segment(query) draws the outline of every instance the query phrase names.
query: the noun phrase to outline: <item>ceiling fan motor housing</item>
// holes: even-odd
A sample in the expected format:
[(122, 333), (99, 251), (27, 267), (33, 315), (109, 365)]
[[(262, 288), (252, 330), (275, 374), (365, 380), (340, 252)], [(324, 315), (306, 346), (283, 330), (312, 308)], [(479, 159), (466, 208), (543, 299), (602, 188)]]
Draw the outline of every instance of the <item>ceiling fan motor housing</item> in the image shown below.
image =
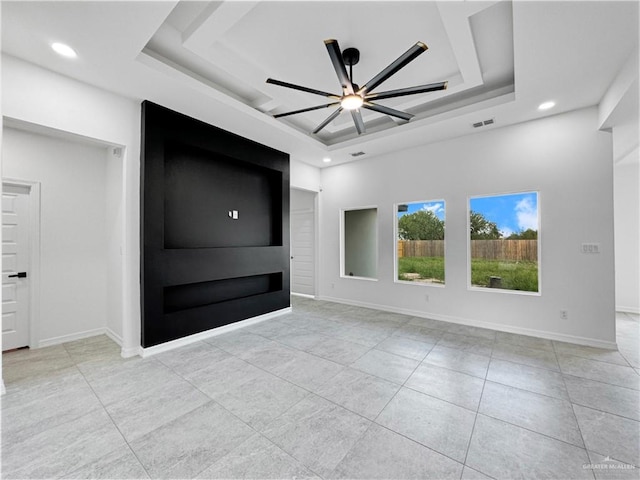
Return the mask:
[(359, 61), (360, 57), (360, 53), (358, 49), (354, 48), (346, 48), (342, 53), (343, 61), (347, 66), (351, 66), (356, 65)]

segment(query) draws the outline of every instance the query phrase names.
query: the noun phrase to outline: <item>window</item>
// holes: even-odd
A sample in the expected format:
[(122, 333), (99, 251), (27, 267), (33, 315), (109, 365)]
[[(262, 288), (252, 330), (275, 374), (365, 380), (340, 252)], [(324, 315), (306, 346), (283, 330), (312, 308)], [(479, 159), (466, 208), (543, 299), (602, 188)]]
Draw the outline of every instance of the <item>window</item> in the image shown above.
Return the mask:
[(470, 287), (482, 289), (496, 289), (527, 292), (539, 292), (539, 216), (537, 191), (520, 193), (475, 197), (470, 198), (469, 203)]
[(432, 285), (444, 285), (445, 281), (445, 202), (441, 200), (400, 204), (396, 206), (396, 214), (397, 218), (396, 231), (397, 252), (396, 257), (396, 281)]
[(375, 279), (377, 275), (377, 208), (362, 208), (362, 209), (343, 210), (343, 256), (342, 275), (346, 277), (354, 277)]

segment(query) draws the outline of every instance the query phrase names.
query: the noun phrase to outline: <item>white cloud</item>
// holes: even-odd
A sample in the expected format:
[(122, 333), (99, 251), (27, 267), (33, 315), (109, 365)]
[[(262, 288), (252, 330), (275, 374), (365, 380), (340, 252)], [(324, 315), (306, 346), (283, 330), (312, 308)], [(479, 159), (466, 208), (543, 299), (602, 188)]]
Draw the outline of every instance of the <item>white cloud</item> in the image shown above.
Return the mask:
[(507, 227), (501, 227), (503, 228), (499, 228), (499, 230), (503, 238), (505, 238), (509, 236), (515, 232), (511, 229)]
[(528, 230), (526, 229), (538, 230), (538, 218), (537, 207), (533, 203), (531, 197), (525, 197), (516, 204), (515, 209), (519, 230)]
[(423, 204), (422, 209), (426, 211), (430, 211), (435, 214), (439, 213), (444, 211), (444, 204), (442, 203), (433, 203), (429, 204)]

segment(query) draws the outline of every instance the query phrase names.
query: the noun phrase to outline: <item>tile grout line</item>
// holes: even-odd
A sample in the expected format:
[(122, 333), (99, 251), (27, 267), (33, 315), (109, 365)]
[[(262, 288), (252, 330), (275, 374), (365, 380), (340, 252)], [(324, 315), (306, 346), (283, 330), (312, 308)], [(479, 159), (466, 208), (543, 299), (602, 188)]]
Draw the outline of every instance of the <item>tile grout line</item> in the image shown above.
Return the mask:
[[(500, 360), (505, 361), (509, 363), (519, 364), (528, 367), (549, 371), (561, 375), (562, 377), (565, 388), (565, 391), (567, 391), (565, 376), (566, 375), (559, 366), (559, 362), (557, 358), (556, 347), (552, 341), (552, 351), (546, 350), (540, 350), (549, 353), (553, 353), (557, 363), (561, 371), (553, 370), (543, 367), (530, 365), (522, 363), (517, 362), (513, 362), (509, 360)], [(530, 390), (517, 387), (509, 386), (511, 385), (505, 385), (511, 388), (515, 388), (526, 392), (535, 394), (559, 400), (568, 401), (571, 406), (573, 411), (573, 407), (574, 403), (570, 399), (568, 400), (564, 398), (560, 399), (551, 395), (545, 394), (538, 392), (534, 392)], [(586, 450), (586, 448), (582, 448), (570, 443), (564, 441), (560, 439), (537, 432), (535, 430), (531, 430), (515, 425), (516, 427), (523, 428), (532, 432), (548, 437), (548, 438), (560, 441), (572, 446)], [(605, 362), (585, 357), (580, 357), (579, 355), (565, 354), (570, 356), (580, 358), (586, 360), (595, 361), (601, 363), (613, 365), (617, 365), (610, 362)], [(604, 382), (602, 382), (584, 377), (577, 376), (577, 378), (583, 378), (587, 380), (594, 381), (605, 385), (623, 388), (628, 388), (619, 385), (611, 384)], [(485, 383), (483, 386), (483, 392), (486, 384), (487, 379), (485, 375)], [(576, 418), (576, 424), (579, 428), (579, 425)], [(491, 357), (490, 358), (494, 359), (492, 351)], [(496, 419), (500, 421), (504, 421), (505, 420)], [(628, 389), (634, 391), (636, 389)], [(626, 419), (628, 417), (621, 417)], [(584, 438), (581, 438), (583, 441), (584, 443)], [(495, 382), (499, 384), (501, 382)], [(601, 411), (597, 409), (593, 410)], [(634, 420), (633, 418), (628, 420)], [(509, 421), (504, 423), (510, 423)], [(567, 397), (569, 397), (568, 394), (567, 392)], [(445, 366), (441, 368), (446, 368)], [(405, 388), (410, 388), (409, 386)], [(423, 394), (423, 392), (418, 392)], [(590, 406), (586, 408), (591, 408)], [(615, 413), (611, 415), (616, 415)], [(582, 432), (580, 436), (582, 437)], [(488, 375), (488, 368), (487, 373)], [(575, 412), (574, 415), (575, 418)], [(475, 423), (474, 426), (475, 429)]]
[[(448, 455), (405, 435), (405, 434), (394, 430), (382, 424), (377, 422), (378, 419), (382, 413), (404, 387), (415, 392), (456, 406), (460, 408), (465, 408), (442, 399), (415, 390), (405, 385), (406, 383), (420, 366), (421, 366), (428, 354), (428, 352), (421, 362), (416, 366), (412, 372), (380, 411), (371, 423), (376, 425), (419, 445), (447, 458), (463, 466), (461, 473), (462, 476), (465, 465), (458, 460), (453, 458)], [(434, 344), (430, 350), (431, 351), (435, 346)]]
[[(365, 430), (355, 439), (353, 443), (347, 451), (340, 458), (327, 477), (331, 479), (336, 477), (333, 475), (338, 467), (347, 456), (356, 446), (360, 441), (372, 427), (374, 424), (374, 422), (368, 419), (369, 424)], [(323, 478), (325, 477), (320, 477)]]
[[(332, 472), (335, 472), (335, 469), (340, 463), (353, 449), (360, 441), (363, 435), (371, 429), (371, 424), (374, 423), (379, 426), (389, 431), (399, 435), (409, 440), (414, 443), (424, 446), (424, 447), (448, 458), (452, 458), (416, 441), (384, 426), (379, 424), (375, 421), (380, 417), (380, 412), (373, 421), (366, 417), (362, 415), (355, 412), (351, 412), (348, 408), (342, 406), (308, 389), (279, 376), (267, 370), (265, 370), (259, 366), (251, 363), (235, 355), (230, 352), (226, 352), (232, 357), (236, 358), (266, 373), (266, 374), (271, 375), (296, 387), (308, 392), (306, 396), (297, 402), (292, 405), (286, 410), (276, 418), (278, 418), (287, 412), (292, 408), (303, 400), (307, 398), (312, 394), (329, 402), (352, 413), (361, 417), (368, 421), (369, 421), (369, 425), (365, 431), (355, 440), (353, 444), (350, 448), (344, 455), (341, 460), (337, 463)], [(122, 433), (107, 410), (103, 403), (97, 395), (95, 391), (87, 379), (85, 375), (79, 368), (75, 358), (71, 355), (67, 346), (63, 345), (63, 347), (71, 359), (72, 360), (74, 369), (80, 373), (87, 384), (103, 409), (110, 419), (123, 438), (129, 449), (134, 455), (140, 465), (148, 475), (148, 473), (146, 469), (135, 453)], [(188, 380), (185, 377), (178, 373), (170, 367), (159, 360), (159, 363), (166, 367), (167, 369), (175, 374), (189, 384), (202, 393), (213, 402), (218, 405), (227, 412), (235, 418), (236, 418), (241, 422), (246, 425), (263, 438), (264, 438), (281, 450), (287, 455), (292, 458), (296, 460), (297, 459), (274, 443), (269, 438), (264, 436), (260, 431), (248, 424), (231, 412), (218, 402), (205, 393)], [(464, 462), (462, 463), (463, 467), (463, 472), (466, 465), (466, 461), (470, 450), (471, 441), (473, 437), (478, 416), (480, 413), (479, 411), (487, 381), (488, 374), (491, 364), (493, 358), (493, 349), (489, 357), (489, 363), (485, 372), (483, 380), (483, 387), (481, 393), (479, 402), (475, 414), (474, 422), (469, 440), (466, 451), (465, 456)], [(431, 396), (431, 395), (415, 390), (410, 387), (406, 386), (407, 381), (414, 375), (416, 371), (421, 365), (425, 364), (424, 361), (431, 352), (439, 343), (443, 339), (440, 337), (436, 343), (437, 344), (432, 345), (429, 351), (418, 363), (411, 373), (400, 386), (396, 392), (391, 398), (384, 406), (381, 411), (382, 412), (396, 396), (399, 391), (403, 388), (410, 389), (419, 393), (423, 395)], [(589, 452), (586, 448), (586, 443), (584, 448), (580, 447), (548, 435), (542, 434), (533, 430), (528, 429), (528, 428), (506, 422), (504, 420), (496, 419), (497, 420), (509, 424), (514, 425), (519, 428), (533, 432), (546, 437), (566, 443), (577, 448), (581, 448), (587, 452), (587, 458), (589, 458)], [(379, 351), (376, 347), (394, 335), (395, 334), (391, 333), (382, 340), (375, 345), (371, 347), (367, 350), (367, 353), (374, 349)], [(562, 376), (564, 385), (568, 395), (567, 383), (566, 382), (567, 376), (572, 376), (561, 371), (559, 372)], [(569, 400), (568, 400), (572, 407), (574, 418), (579, 429), (581, 428), (577, 420), (574, 409), (574, 405), (579, 405), (572, 402), (569, 395)], [(613, 386), (621, 388), (628, 388), (619, 385), (604, 383), (606, 382), (600, 382), (597, 380), (589, 379), (585, 377), (586, 380), (593, 381), (609, 386)], [(291, 345), (282, 344), (286, 347), (295, 350), (306, 353), (312, 356), (316, 356), (306, 351), (299, 348), (290, 346)], [(509, 386), (510, 388), (514, 388), (526, 391), (532, 393), (552, 398), (557, 398), (549, 395), (541, 394), (537, 392), (532, 392), (528, 390), (515, 387)], [(601, 410), (586, 406), (584, 407), (612, 415), (627, 419), (627, 417), (620, 416), (616, 414), (601, 411)], [(210, 467), (230, 454), (232, 452), (228, 452), (228, 453), (209, 466), (202, 470), (203, 471)], [(553, 352), (558, 363), (558, 354), (556, 350), (556, 346), (552, 344)], [(602, 362), (599, 360), (595, 360), (577, 356), (574, 357), (582, 358), (585, 360), (593, 361), (610, 364), (609, 362)], [(547, 369), (543, 367), (531, 366), (533, 365), (522, 364), (522, 365), (533, 368), (547, 370)], [(370, 375), (376, 378), (380, 378), (385, 381), (389, 382), (389, 380), (370, 374), (366, 372), (361, 372), (365, 375)], [(466, 408), (436, 397), (432, 397), (441, 401), (449, 403), (457, 406), (461, 408)], [(324, 385), (330, 382), (335, 376), (341, 374), (338, 372), (337, 374), (326, 380), (323, 384)], [(341, 371), (343, 371), (347, 368), (353, 368), (349, 365), (337, 364), (343, 367)], [(250, 436), (238, 445), (234, 447), (233, 451), (249, 439), (248, 438), (252, 437)], [(407, 325), (406, 321), (394, 330), (394, 333), (398, 331), (403, 325)], [(274, 339), (262, 336), (270, 341), (273, 341), (281, 345), (281, 343)], [(310, 471), (314, 473), (312, 469), (308, 467), (301, 462), (298, 462)], [(455, 370), (449, 369), (452, 371), (459, 373), (468, 375), (468, 374)], [(332, 360), (317, 356), (319, 359), (330, 361)], [(582, 431), (580, 430), (581, 438), (584, 444), (584, 439), (582, 435)], [(504, 361), (518, 364), (518, 362), (511, 362), (508, 360), (502, 360)], [(398, 355), (391, 352), (385, 352), (394, 355)], [(458, 460), (450, 459), (458, 463), (460, 463)], [(404, 358), (408, 358), (401, 355), (397, 356)], [(446, 367), (442, 367), (435, 365), (436, 367), (443, 368), (448, 368)], [(322, 332), (316, 332), (319, 334), (324, 335)], [(628, 390), (637, 391), (634, 389), (630, 389)], [(486, 417), (494, 418), (489, 415)], [(213, 345), (215, 348), (220, 348), (214, 345)], [(576, 376), (578, 378), (582, 378), (584, 377)], [(625, 357), (625, 361), (629, 362), (628, 361)], [(400, 338), (406, 338), (405, 336)], [(225, 349), (219, 349), (223, 351)], [(591, 475), (594, 475), (593, 471)], [(334, 338), (339, 338), (337, 337), (331, 337)], [(567, 354), (573, 356), (575, 355)], [(631, 420), (636, 420), (632, 419), (628, 419)], [(187, 414), (191, 412), (187, 412)], [(161, 426), (157, 428), (161, 428)], [(103, 458), (103, 456), (99, 458)], [(473, 467), (469, 467), (470, 469)], [(408, 339), (412, 340), (411, 338)], [(495, 340), (494, 343), (495, 346)]]
[[(134, 453), (123, 434), (113, 420), (109, 413), (82, 371), (79, 367), (77, 362), (69, 351), (65, 343), (61, 344), (61, 345), (69, 357), (72, 362), (72, 368), (79, 374), (99, 404), (102, 409), (118, 432), (124, 441), (135, 456), (135, 451)], [(99, 411), (99, 407), (94, 410), (91, 410), (77, 417), (56, 425), (56, 427), (66, 425), (86, 416), (96, 411)], [(88, 465), (89, 464), (84, 464), (72, 471), (66, 472), (62, 475), (68, 475)], [(116, 450), (115, 449), (108, 452), (104, 455), (100, 457), (100, 459)], [(139, 462), (141, 467), (148, 473), (136, 455), (136, 458)], [(36, 433), (27, 438), (31, 438), (39, 433)]]
[[(202, 405), (196, 407), (171, 421), (174, 421), (183, 416), (191, 413), (206, 404), (212, 402), (217, 405), (234, 418), (254, 431), (254, 433), (245, 439), (224, 455), (214, 462), (208, 465), (196, 474), (196, 477), (226, 457), (256, 434), (260, 435), (285, 453), (293, 458), (310, 471), (317, 475), (317, 473), (312, 470), (306, 465), (305, 465), (299, 460), (291, 455), (276, 444), (254, 427), (239, 417), (233, 412), (229, 410), (223, 405), (217, 401), (208, 394), (202, 390), (190, 380), (170, 367), (158, 360), (161, 363), (168, 369), (209, 399), (209, 401)], [(238, 359), (266, 373), (270, 373), (236, 356), (235, 355), (225, 351), (227, 353), (233, 357)], [(289, 407), (285, 412), (308, 397), (307, 395)], [(166, 425), (166, 423), (149, 432), (151, 433)], [(303, 388), (284, 379), (281, 379), (299, 388)], [(280, 417), (282, 414), (272, 420), (272, 421)], [(275, 374), (270, 374), (279, 378)], [(213, 347), (218, 348), (217, 346), (213, 345)], [(179, 462), (172, 466), (178, 465)], [(203, 369), (198, 369), (198, 371)]]
[(372, 422), (372, 426), (374, 424), (378, 427), (382, 428), (396, 435), (400, 436), (409, 441), (429, 450), (454, 462), (460, 465), (464, 468), (464, 464), (458, 460), (444, 453), (439, 451), (428, 445), (422, 443), (400, 432), (398, 432), (384, 425), (380, 424), (376, 422)]
[[(312, 395), (316, 396), (338, 407), (343, 408), (351, 413), (359, 416), (372, 423), (369, 419), (338, 404), (304, 387), (294, 383), (287, 379), (283, 378), (276, 374), (264, 369), (261, 367), (245, 360), (230, 352), (225, 352), (229, 355), (254, 367), (267, 374), (275, 377), (307, 392), (305, 396), (285, 409), (280, 414), (269, 421), (263, 428), (263, 430), (279, 418)], [(171, 369), (174, 372), (195, 388), (238, 420), (246, 425), (253, 430), (257, 434), (268, 441), (280, 450), (293, 459), (305, 468), (321, 478), (324, 478), (310, 466), (281, 447), (254, 427), (243, 420), (214, 399), (209, 395), (188, 379)], [(198, 475), (219, 462), (251, 437), (249, 437), (236, 447), (215, 462), (209, 465), (199, 472)], [(327, 382), (336, 377), (332, 376)], [(267, 337), (263, 337), (270, 341)], [(214, 345), (215, 348), (220, 348)]]
[[(591, 462), (587, 447), (587, 442), (585, 441), (583, 432), (575, 412), (574, 404), (569, 393), (569, 389), (568, 389), (562, 368), (558, 359), (558, 354), (557, 354), (555, 345), (552, 344), (554, 352), (557, 361), (561, 369), (561, 376), (565, 390), (569, 399), (569, 402), (571, 406), (571, 410), (573, 414), (573, 418), (575, 422), (583, 444), (588, 463)], [(592, 468), (591, 475), (594, 480), (598, 480), (593, 469)]]
[[(113, 418), (89, 381), (84, 374), (76, 364), (76, 367), (82, 376), (87, 385), (91, 390), (93, 394), (102, 407), (103, 410), (124, 441), (127, 447), (136, 459), (141, 467), (145, 472), (149, 478), (152, 478), (149, 471), (147, 469), (144, 464), (140, 459), (135, 451), (131, 446), (129, 442)], [(100, 457), (101, 458), (115, 451), (115, 449)], [(80, 467), (78, 470), (83, 467)]]
[[(560, 441), (561, 442), (573, 447), (578, 448), (586, 452), (586, 443), (584, 448), (566, 441), (529, 428), (509, 422), (499, 418), (494, 417), (490, 415), (483, 414), (490, 418), (493, 418), (498, 421), (517, 427), (548, 438), (552, 440)], [(552, 373), (556, 373), (561, 375), (565, 386), (565, 390), (568, 390), (566, 384), (564, 376), (565, 374), (561, 371), (553, 370), (548, 368), (521, 363), (508, 360), (501, 359), (496, 357), (495, 359), (501, 361), (506, 361), (506, 362), (524, 366), (552, 372)], [(477, 417), (480, 413), (479, 411), (480, 405), (484, 391), (484, 387), (486, 386), (487, 379), (490, 362), (484, 378), (483, 388), (477, 410), (475, 411), (476, 415), (476, 419), (474, 420), (474, 424), (469, 442), (469, 443), (465, 457), (465, 463), (462, 465), (466, 466), (466, 459), (470, 446), (471, 439), (473, 435), (475, 428)], [(536, 394), (557, 400), (567, 401), (572, 407), (572, 412), (574, 403), (569, 400), (562, 398), (555, 397), (551, 395), (544, 394), (526, 389), (511, 386), (505, 384), (505, 386), (530, 393)], [(407, 388), (418, 393), (426, 395), (431, 397), (451, 404), (462, 408), (466, 408), (449, 401), (441, 399), (420, 391), (411, 388), (405, 385), (406, 381), (400, 386), (406, 388)], [(557, 363), (560, 368), (555, 347), (552, 341), (552, 351), (547, 350), (537, 349), (534, 350), (538, 350), (549, 353), (553, 353)], [(424, 358), (425, 358), (429, 355), (427, 354), (416, 368), (409, 377), (410, 378), (418, 367), (424, 362)], [(575, 355), (567, 354), (567, 355), (585, 359), (588, 360), (599, 361), (595, 360), (577, 356)], [(373, 420), (378, 425), (388, 429), (388, 430), (397, 434), (401, 434), (379, 424)], [(441, 368), (445, 368), (452, 371), (459, 373), (464, 373), (457, 370), (450, 369), (446, 367), (439, 367)], [(494, 359), (493, 354), (493, 350), (490, 356), (490, 361)], [(386, 404), (388, 405), (391, 401), (397, 394), (400, 390), (394, 394), (394, 397)], [(605, 383), (606, 385), (617, 386), (613, 384), (607, 384), (604, 382), (598, 382), (601, 383)], [(582, 436), (582, 432), (580, 431), (582, 441), (584, 444), (584, 439)], [(508, 343), (506, 344), (510, 345), (519, 346), (516, 344)], [(576, 417), (576, 424), (579, 429), (579, 425)], [(434, 451), (442, 455), (442, 453), (432, 449)], [(410, 439), (408, 440), (416, 441), (409, 438), (410, 437), (404, 437)], [(604, 363), (610, 364), (610, 362), (599, 362)], [(479, 378), (472, 375), (471, 376), (475, 378)], [(370, 350), (375, 348), (373, 346)], [(499, 384), (501, 382), (494, 382)], [(531, 348), (530, 346), (525, 348)], [(595, 409), (593, 409), (599, 411), (601, 410)], [(627, 418), (626, 416), (621, 418)], [(428, 446), (422, 445), (428, 448)], [(480, 338), (485, 338), (483, 337), (477, 337)], [(434, 347), (438, 344), (436, 343)], [(582, 378), (581, 376), (577, 378)], [(591, 408), (590, 406), (586, 408)], [(440, 338), (438, 341), (442, 339)], [(494, 344), (496, 343), (494, 340)], [(386, 406), (382, 409), (386, 408)], [(575, 419), (575, 412), (574, 417)], [(589, 380), (591, 379), (586, 379)], [(596, 380), (591, 380), (594, 381)], [(603, 412), (606, 413), (608, 412)], [(616, 414), (611, 414), (614, 415)], [(419, 443), (421, 442), (416, 442)], [(588, 457), (588, 452), (587, 455)]]
[[(45, 431), (64, 426), (80, 419), (100, 409), (97, 406), (94, 410), (90, 410), (80, 415), (40, 431), (32, 433), (20, 441), (22, 442), (35, 437)], [(64, 342), (61, 346), (72, 363), (71, 365), (53, 370), (55, 372), (66, 369), (71, 369), (80, 375), (85, 383), (88, 383), (73, 357), (68, 350)], [(98, 402), (104, 409), (102, 404), (89, 384), (87, 385)], [(17, 471), (29, 466), (36, 462), (37, 460), (34, 461), (26, 465), (22, 465)], [(66, 475), (73, 472), (65, 472), (64, 475)], [(75, 471), (86, 465), (86, 464), (79, 467)], [(2, 477), (4, 477), (5, 471), (2, 472)], [(27, 362), (30, 360), (26, 359), (23, 361)], [(11, 391), (7, 393), (11, 396)]]
[[(411, 373), (403, 383), (404, 384), (398, 384), (394, 382), (391, 382), (387, 379), (371, 374), (367, 372), (363, 372), (357, 369), (353, 369), (362, 373), (396, 385), (400, 385), (398, 389), (382, 408), (376, 417), (372, 420), (357, 412), (355, 412), (344, 406), (336, 403), (334, 401), (314, 392), (310, 392), (310, 394), (317, 396), (335, 405), (348, 411), (353, 414), (357, 415), (369, 422), (369, 426), (367, 428), (353, 444), (336, 465), (332, 471), (332, 474), (338, 466), (342, 461), (355, 446), (366, 433), (374, 424), (391, 432), (395, 434), (399, 435), (408, 440), (424, 447), (438, 454), (446, 457), (457, 463), (461, 463), (447, 455), (419, 442), (404, 435), (399, 432), (392, 430), (385, 426), (380, 424), (375, 421), (383, 411), (395, 397), (405, 385), (408, 380), (422, 363), (424, 359), (428, 354), (435, 346), (435, 344), (433, 344), (429, 351), (425, 355), (421, 361), (416, 365)], [(360, 358), (372, 350), (374, 350), (377, 345), (382, 342), (394, 335), (391, 334), (379, 342), (375, 345), (369, 348), (370, 349), (358, 358)], [(292, 406), (284, 412), (279, 416), (276, 419), (283, 415), (287, 411), (294, 407)], [(351, 366), (355, 361), (350, 364), (343, 367), (347, 368), (352, 368)], [(399, 355), (399, 357), (406, 358)], [(384, 353), (390, 353), (389, 351)], [(464, 466), (462, 463), (463, 468), (464, 470)], [(330, 378), (327, 382), (331, 380)]]
[[(467, 461), (476, 426), (482, 400), (484, 393), (484, 391), (487, 381), (489, 370), (493, 356), (493, 347), (492, 349), (487, 367), (483, 381), (483, 386), (475, 413), (474, 421), (468, 441), (464, 459), (463, 464), (466, 468), (467, 464)], [(477, 469), (477, 471), (484, 474), (485, 473)], [(472, 466), (468, 468), (473, 468)]]

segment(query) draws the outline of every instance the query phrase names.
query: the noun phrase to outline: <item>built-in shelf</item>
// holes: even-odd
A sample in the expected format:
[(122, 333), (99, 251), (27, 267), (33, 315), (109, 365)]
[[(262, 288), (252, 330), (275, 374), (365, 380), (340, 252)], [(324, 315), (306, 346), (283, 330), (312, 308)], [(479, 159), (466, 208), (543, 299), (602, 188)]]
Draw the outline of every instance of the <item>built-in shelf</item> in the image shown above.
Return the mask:
[(205, 282), (164, 287), (164, 313), (171, 313), (188, 309), (217, 304), (222, 302), (275, 292), (282, 290), (282, 272), (271, 273), (235, 278), (230, 278)]
[(281, 188), (283, 173), (247, 162), (237, 160), (222, 154), (196, 149), (179, 143), (170, 145), (165, 149), (164, 182), (164, 247), (170, 249), (260, 246), (282, 246)]
[(142, 231), (141, 236), (142, 329), (141, 342), (144, 348), (285, 308), (290, 306), (289, 221), (289, 155), (148, 102), (142, 102), (141, 202)]

